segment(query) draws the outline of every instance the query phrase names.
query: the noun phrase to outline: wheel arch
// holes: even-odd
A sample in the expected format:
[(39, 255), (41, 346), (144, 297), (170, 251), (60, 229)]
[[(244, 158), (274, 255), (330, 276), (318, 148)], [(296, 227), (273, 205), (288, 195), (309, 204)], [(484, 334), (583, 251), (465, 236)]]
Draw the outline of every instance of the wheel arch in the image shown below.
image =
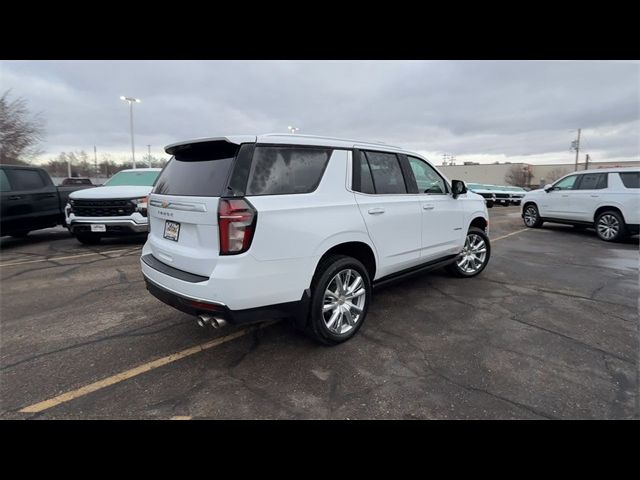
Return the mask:
[(328, 248), (325, 247), (325, 251), (319, 257), (314, 267), (313, 274), (315, 276), (319, 265), (328, 257), (332, 255), (346, 255), (355, 258), (361, 262), (366, 268), (370, 278), (373, 282), (377, 269), (377, 260), (376, 253), (373, 247), (366, 242), (361, 240), (350, 240), (338, 243)]
[(624, 215), (622, 211), (619, 207), (611, 205), (605, 205), (598, 207), (594, 213), (593, 219), (594, 225), (599, 215), (606, 211), (614, 211), (620, 215), (625, 223), (626, 223), (626, 221)]

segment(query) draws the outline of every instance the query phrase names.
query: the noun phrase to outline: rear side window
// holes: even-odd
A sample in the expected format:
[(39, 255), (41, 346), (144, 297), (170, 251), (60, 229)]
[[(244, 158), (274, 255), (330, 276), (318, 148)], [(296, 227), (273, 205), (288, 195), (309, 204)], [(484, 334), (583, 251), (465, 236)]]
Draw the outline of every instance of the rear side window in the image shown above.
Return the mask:
[(37, 170), (23, 169), (13, 169), (7, 171), (7, 175), (14, 190), (36, 190), (45, 187), (45, 183), (39, 172)]
[(625, 172), (623, 173), (619, 173), (621, 179), (625, 187), (635, 189), (640, 188), (640, 172)]
[(226, 142), (203, 142), (203, 143), (189, 145), (176, 152), (159, 176), (152, 193), (168, 195), (193, 196), (221, 196), (224, 192), (231, 167), (240, 146)]
[(11, 187), (7, 176), (4, 170), (0, 170), (0, 191), (2, 192), (11, 190)]
[(375, 192), (371, 171), (368, 163), (364, 154), (358, 151), (353, 151), (353, 172), (352, 187), (354, 191), (369, 194), (374, 194)]
[(365, 154), (368, 161), (372, 176), (376, 194), (398, 194), (407, 193), (407, 189), (397, 155), (390, 153), (367, 151)]
[(332, 149), (316, 148), (308, 148), (281, 146), (256, 146), (249, 174), (246, 195), (268, 195), (309, 193), (316, 189), (321, 179), (332, 152)]
[(581, 179), (578, 186), (578, 190), (585, 190), (602, 189), (607, 188), (607, 181), (608, 173), (594, 173), (592, 174), (585, 174), (581, 175)]

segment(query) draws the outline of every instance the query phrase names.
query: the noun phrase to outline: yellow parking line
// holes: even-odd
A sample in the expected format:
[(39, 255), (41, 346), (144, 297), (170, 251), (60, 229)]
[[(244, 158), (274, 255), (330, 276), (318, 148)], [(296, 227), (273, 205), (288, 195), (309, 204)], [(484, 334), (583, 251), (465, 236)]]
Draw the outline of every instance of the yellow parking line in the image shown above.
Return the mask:
[(247, 328), (223, 337), (215, 339), (141, 365), (90, 384), (75, 390), (67, 392), (47, 400), (20, 409), (19, 411), (23, 413), (38, 413), (64, 403), (96, 391), (142, 374), (176, 361), (230, 341), (243, 336), (257, 329), (265, 327), (274, 323), (273, 321), (268, 323)]
[(516, 234), (521, 233), (525, 231), (532, 230), (529, 228), (526, 228), (519, 230), (493, 239), (490, 239), (491, 242), (494, 242), (511, 236)]
[(43, 262), (63, 260), (69, 259), (96, 255), (100, 255), (109, 253), (132, 252), (141, 249), (139, 248), (135, 248), (131, 249), (124, 249), (110, 250), (98, 252), (94, 252), (81, 254), (62, 257), (58, 257), (42, 259), (32, 260), (17, 262), (10, 263), (0, 264), (0, 267), (4, 267), (18, 265), (34, 263)]
[(192, 418), (191, 416), (181, 415), (177, 415), (179, 416), (174, 416), (169, 420), (191, 420)]

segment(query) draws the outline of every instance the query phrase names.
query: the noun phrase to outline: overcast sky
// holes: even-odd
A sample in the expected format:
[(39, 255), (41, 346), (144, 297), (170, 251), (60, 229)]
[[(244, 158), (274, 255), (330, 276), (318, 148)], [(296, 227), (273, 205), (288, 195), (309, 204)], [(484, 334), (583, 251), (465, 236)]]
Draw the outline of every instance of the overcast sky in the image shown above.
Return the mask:
[(13, 95), (26, 98), (32, 110), (41, 112), (46, 122), (45, 159), (64, 151), (83, 150), (111, 154), (118, 160), (130, 157), (129, 113), (127, 104), (119, 99), (122, 94), (143, 99), (134, 108), (136, 155), (138, 161), (151, 143), (152, 154), (160, 157), (166, 144), (190, 138), (230, 134), (286, 132), (288, 124), (300, 128), (300, 133), (380, 141), (416, 150), (441, 165), (443, 153), (454, 154), (459, 165), (462, 161), (552, 163), (573, 162), (575, 153), (568, 151), (579, 127), (583, 129), (583, 149), (596, 161), (640, 160), (640, 62), (599, 61), (236, 61), (3, 61), (0, 66), (0, 91), (11, 89)]

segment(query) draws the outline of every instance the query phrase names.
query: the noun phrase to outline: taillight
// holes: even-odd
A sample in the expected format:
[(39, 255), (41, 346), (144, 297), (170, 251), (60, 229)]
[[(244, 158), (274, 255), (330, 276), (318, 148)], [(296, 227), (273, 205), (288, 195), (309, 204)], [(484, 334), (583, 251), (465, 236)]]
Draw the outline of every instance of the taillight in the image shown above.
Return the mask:
[(220, 242), (220, 255), (230, 255), (242, 253), (249, 249), (254, 234), (257, 217), (257, 212), (247, 200), (243, 199), (226, 199), (222, 198), (219, 202), (218, 214), (218, 218)]

